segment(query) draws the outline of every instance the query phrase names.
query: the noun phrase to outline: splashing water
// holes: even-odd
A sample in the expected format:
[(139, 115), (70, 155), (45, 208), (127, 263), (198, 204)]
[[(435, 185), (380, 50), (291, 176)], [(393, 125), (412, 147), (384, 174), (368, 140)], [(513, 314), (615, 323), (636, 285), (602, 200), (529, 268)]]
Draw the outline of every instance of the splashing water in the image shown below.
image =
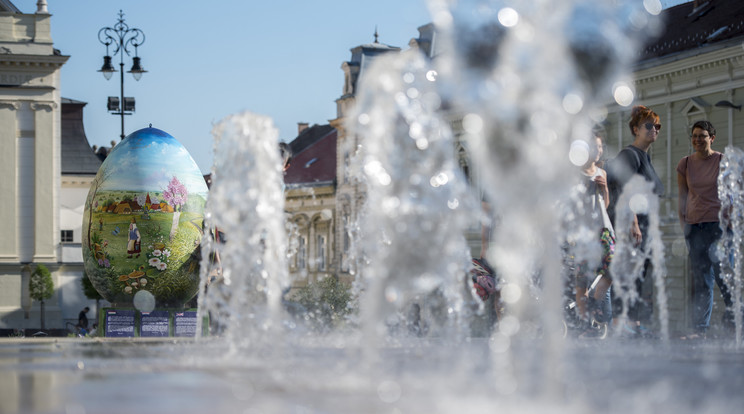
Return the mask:
[[(575, 170), (565, 157), (572, 140), (590, 136), (591, 125), (604, 117), (603, 107), (610, 98), (613, 85), (627, 76), (634, 51), (641, 37), (631, 18), (644, 12), (636, 6), (611, 2), (575, 1), (568, 4), (547, 1), (525, 2), (494, 2), (464, 1), (450, 7), (448, 2), (432, 2), (434, 20), (446, 34), (448, 55), (436, 62), (442, 78), (451, 82), (443, 88), (443, 99), (450, 99), (463, 115), (464, 141), (469, 145), (472, 161), (482, 178), (481, 186), (500, 220), (488, 258), (496, 265), (506, 281), (506, 292), (517, 292), (504, 298), (519, 314), (531, 312), (533, 307), (527, 298), (537, 272), (541, 273), (544, 306), (558, 310), (560, 286), (558, 242), (560, 218), (554, 205), (570, 192)], [(551, 314), (545, 324), (550, 326), (557, 323)]]
[[(463, 141), (467, 145), (474, 168), (481, 180), (480, 185), (499, 219), (487, 257), (504, 281), (502, 297), (508, 310), (511, 329), (500, 328), (494, 339), (510, 351), (509, 342), (534, 335), (533, 324), (544, 337), (542, 350), (533, 357), (545, 371), (547, 394), (559, 394), (562, 341), (554, 327), (559, 325), (562, 286), (560, 243), (562, 218), (556, 204), (570, 193), (576, 171), (566, 157), (572, 140), (589, 138), (592, 124), (602, 121), (606, 115), (604, 107), (620, 86), (630, 85), (630, 66), (636, 51), (646, 34), (655, 32), (658, 26), (641, 5), (629, 2), (574, 1), (570, 2), (534, 1), (490, 2), (466, 1), (430, 1), (434, 22), (445, 35), (442, 55), (434, 58), (441, 82), (440, 94), (462, 117)], [(494, 358), (493, 370), (503, 372), (512, 370), (518, 379), (528, 375), (520, 372), (514, 356), (506, 352), (503, 358)]]
[[(616, 294), (621, 300), (623, 305), (617, 328), (619, 334), (627, 320), (629, 307), (645, 299), (640, 297), (635, 281), (644, 277), (644, 269), (648, 260), (653, 268), (652, 276), (657, 296), (655, 301), (655, 305), (659, 312), (658, 318), (660, 325), (661, 339), (667, 343), (669, 339), (667, 298), (664, 280), (665, 273), (664, 256), (664, 246), (661, 233), (659, 229), (659, 202), (658, 197), (654, 195), (651, 183), (646, 181), (640, 176), (636, 175), (625, 185), (617, 204), (626, 208), (618, 208), (616, 213), (617, 240), (616, 251), (611, 267), (611, 273), (613, 277), (613, 288)], [(649, 240), (644, 250), (631, 239), (629, 231), (618, 231), (617, 229), (630, 229), (636, 214), (647, 214), (649, 222), (648, 233), (642, 236)]]
[(456, 331), (463, 326), (463, 315), (467, 313), (464, 302), (474, 299), (464, 280), (470, 258), (464, 234), (477, 203), (455, 158), (455, 144), (448, 122), (440, 114), (440, 101), (430, 63), (416, 50), (379, 61), (368, 73), (363, 80), (355, 112), (350, 118), (350, 130), (361, 136), (361, 146), (353, 162), (365, 186), (367, 197), (360, 227), (365, 239), (356, 255), (364, 255), (369, 265), (359, 269), (365, 298), (362, 304), (363, 326), (369, 328), (368, 337), (371, 344), (387, 330), (403, 325), (419, 335), (427, 331), (436, 336), (462, 336)]
[(718, 196), (721, 201), (720, 225), (723, 232), (718, 248), (718, 258), (728, 258), (728, 260), (722, 260), (721, 276), (729, 289), (733, 294), (734, 320), (737, 346), (741, 348), (742, 338), (742, 268), (742, 232), (744, 228), (744, 218), (741, 214), (744, 210), (744, 153), (741, 149), (729, 146), (725, 150), (720, 166), (720, 171), (718, 179)]
[[(359, 221), (348, 226), (357, 229), (353, 261), (361, 302), (361, 326), (369, 349), (376, 349), (402, 332), (461, 339), (468, 336), (467, 319), (473, 315), (473, 292), (466, 279), (470, 256), (463, 235), (481, 215), (475, 193), (482, 192), (499, 219), (487, 257), (503, 279), (502, 298), (509, 310), (492, 339), (494, 348), (509, 351), (513, 341), (544, 336), (542, 355), (548, 375), (556, 381), (562, 344), (557, 327), (561, 318), (562, 273), (561, 268), (562, 210), (555, 207), (569, 194), (577, 170), (568, 159), (570, 142), (590, 136), (591, 125), (605, 118), (604, 105), (627, 80), (633, 54), (646, 33), (657, 27), (642, 6), (579, 0), (559, 5), (549, 1), (524, 2), (434, 1), (428, 3), (443, 46), (431, 61), (414, 50), (381, 60), (367, 70), (360, 83), (355, 112), (347, 119), (351, 136), (359, 136), (359, 148), (346, 148), (356, 154), (352, 171), (366, 191), (366, 204)], [(217, 328), (236, 338), (237, 332), (274, 329), (281, 324), (280, 291), (287, 286), (286, 261), (283, 219), (275, 158), (276, 132), (266, 118), (245, 114), (228, 118), (215, 129), (215, 183), (207, 209), (207, 225), (230, 229), (227, 244), (217, 245), (207, 236), (204, 246), (222, 254), (224, 274), (210, 285), (203, 276), (203, 311)], [(454, 155), (457, 141), (467, 149), (480, 190), (470, 189)], [(493, 360), (495, 370), (517, 374), (508, 351)], [(665, 310), (662, 279), (663, 264), (655, 271), (660, 303)], [(657, 215), (652, 236), (660, 242), (653, 249), (655, 261), (662, 258)], [(450, 127), (452, 118), (462, 121), (457, 138)]]
[[(203, 255), (199, 306), (201, 317), (209, 317), (216, 333), (224, 333), (235, 346), (263, 344), (262, 338), (274, 338), (282, 319), (281, 302), (282, 288), (288, 285), (286, 256), (287, 246), (284, 219), (284, 200), (282, 188), (281, 162), (278, 149), (278, 132), (269, 118), (247, 112), (227, 117), (214, 128), (214, 168), (210, 193), (205, 215), (205, 228), (226, 232), (227, 242), (216, 243), (214, 231), (205, 232), (204, 251), (211, 253)], [(209, 261), (216, 253), (221, 261), (221, 274), (210, 278), (210, 270), (215, 266)]]

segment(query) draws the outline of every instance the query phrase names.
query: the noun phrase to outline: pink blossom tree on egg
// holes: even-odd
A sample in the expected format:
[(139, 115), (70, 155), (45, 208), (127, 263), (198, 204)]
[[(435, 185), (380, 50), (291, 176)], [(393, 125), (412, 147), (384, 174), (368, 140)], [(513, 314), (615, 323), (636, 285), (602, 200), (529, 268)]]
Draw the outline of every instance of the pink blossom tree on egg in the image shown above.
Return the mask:
[(169, 239), (172, 241), (178, 228), (180, 216), (183, 206), (188, 201), (188, 192), (185, 186), (174, 176), (169, 183), (166, 189), (163, 193), (163, 197), (166, 202), (173, 207), (174, 211), (171, 229)]

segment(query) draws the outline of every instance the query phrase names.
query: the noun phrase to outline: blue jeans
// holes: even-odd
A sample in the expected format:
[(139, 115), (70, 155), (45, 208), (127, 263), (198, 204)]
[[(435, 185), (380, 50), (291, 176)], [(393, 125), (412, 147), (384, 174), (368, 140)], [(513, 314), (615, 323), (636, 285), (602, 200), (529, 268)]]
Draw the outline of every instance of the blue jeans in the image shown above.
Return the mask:
[(693, 322), (697, 331), (705, 332), (709, 326), (713, 306), (714, 290), (714, 282), (718, 285), (724, 300), (727, 310), (732, 308), (732, 301), (730, 292), (720, 275), (720, 259), (717, 252), (717, 244), (722, 234), (718, 221), (709, 223), (685, 224), (685, 236), (691, 264), (693, 288)]

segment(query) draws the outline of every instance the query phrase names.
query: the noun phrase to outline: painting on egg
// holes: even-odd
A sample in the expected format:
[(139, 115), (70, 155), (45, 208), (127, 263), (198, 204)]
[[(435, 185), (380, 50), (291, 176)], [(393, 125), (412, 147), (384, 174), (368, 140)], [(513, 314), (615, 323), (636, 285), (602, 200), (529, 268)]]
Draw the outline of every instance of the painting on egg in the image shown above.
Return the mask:
[(202, 236), (203, 216), (208, 190), (201, 171), (184, 146), (168, 133), (155, 128), (144, 128), (131, 134), (114, 147), (103, 163), (91, 185), (86, 202), (83, 223), (82, 246), (85, 270), (94, 287), (104, 298), (116, 306), (131, 305), (137, 292), (146, 291), (153, 295), (158, 307), (180, 307), (196, 295), (199, 283), (199, 246)]

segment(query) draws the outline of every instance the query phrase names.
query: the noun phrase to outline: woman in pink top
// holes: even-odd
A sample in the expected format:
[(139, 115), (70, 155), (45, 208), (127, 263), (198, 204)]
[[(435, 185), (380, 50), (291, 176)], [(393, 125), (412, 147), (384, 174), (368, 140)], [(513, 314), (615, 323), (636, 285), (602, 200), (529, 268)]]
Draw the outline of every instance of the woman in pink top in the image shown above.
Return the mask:
[(719, 214), (721, 206), (718, 196), (718, 182), (719, 168), (722, 154), (711, 148), (716, 132), (714, 127), (709, 121), (697, 121), (692, 128), (691, 142), (695, 152), (681, 159), (677, 167), (679, 196), (678, 201), (678, 211), (680, 223), (683, 229), (688, 249), (692, 269), (693, 287), (693, 321), (696, 332), (691, 337), (703, 337), (709, 327), (713, 304), (714, 281), (718, 285), (727, 308), (725, 318), (733, 321), (731, 294), (720, 276), (720, 263), (716, 250), (722, 231), (719, 225)]

